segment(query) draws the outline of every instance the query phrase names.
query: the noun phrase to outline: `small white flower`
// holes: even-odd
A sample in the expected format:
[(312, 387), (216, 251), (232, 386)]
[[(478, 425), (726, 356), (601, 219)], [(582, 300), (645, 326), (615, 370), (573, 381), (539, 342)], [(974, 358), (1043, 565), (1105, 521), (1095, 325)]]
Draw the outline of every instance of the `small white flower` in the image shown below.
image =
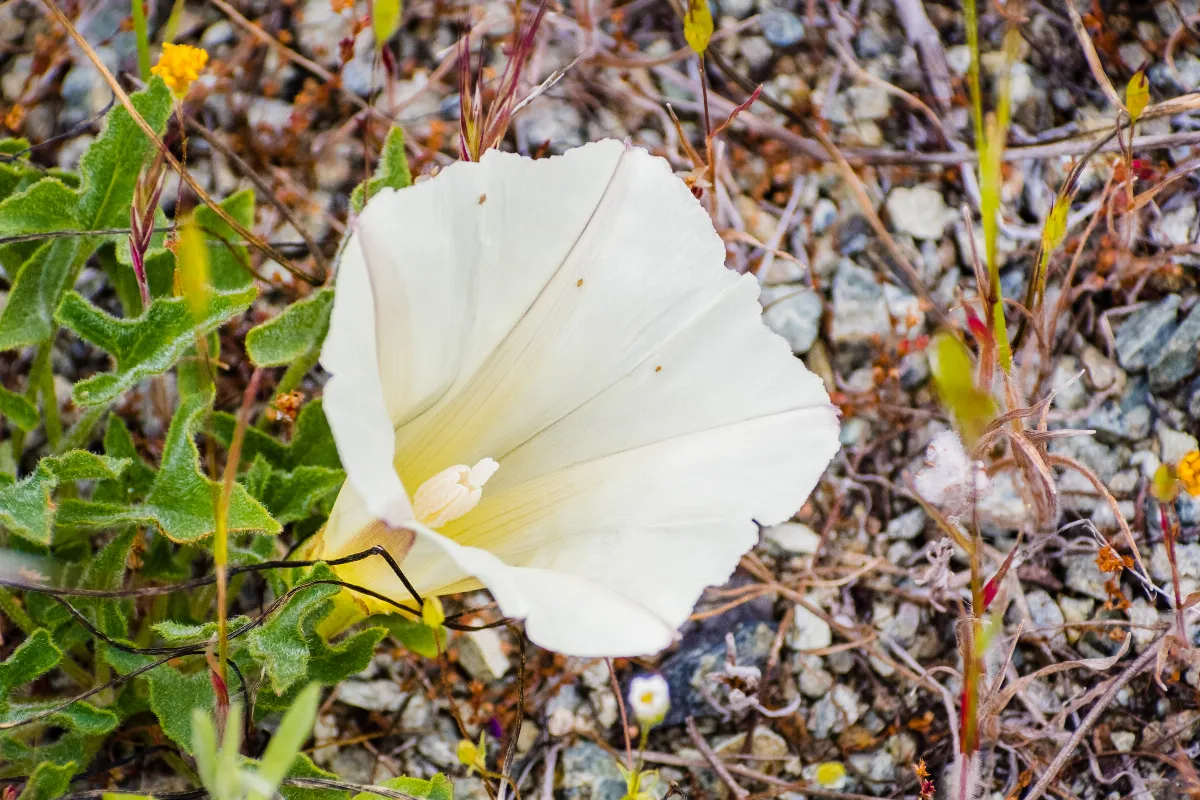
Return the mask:
[(658, 724), (665, 718), (670, 706), (668, 683), (661, 675), (653, 674), (634, 678), (630, 683), (629, 697), (632, 713), (641, 725), (651, 727)]
[[(347, 478), (312, 556), (329, 560), (383, 545), (424, 598), (488, 588), (505, 616), (525, 619), (526, 635), (540, 646), (577, 656), (638, 656), (667, 648), (706, 586), (724, 583), (764, 526), (783, 522), (803, 504), (838, 447), (838, 418), (822, 384), (762, 322), (757, 280), (725, 268), (725, 247), (703, 208), (665, 160), (611, 139), (539, 161), (489, 149), (477, 163), (459, 162), (408, 189), (373, 193), (343, 250), (322, 365), (330, 374), (323, 403)], [(404, 603), (410, 595), (381, 558), (337, 566), (339, 577)], [(378, 600), (356, 596), (365, 612), (393, 610)]]

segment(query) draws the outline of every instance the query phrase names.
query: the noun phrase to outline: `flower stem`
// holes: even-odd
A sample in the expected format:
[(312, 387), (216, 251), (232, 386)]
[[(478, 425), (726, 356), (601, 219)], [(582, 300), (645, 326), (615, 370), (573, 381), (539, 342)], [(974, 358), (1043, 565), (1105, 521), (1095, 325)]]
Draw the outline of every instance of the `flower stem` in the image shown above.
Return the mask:
[(259, 367), (253, 373), (243, 395), (243, 399), (230, 446), (224, 472), (222, 490), (216, 509), (216, 527), (214, 543), (214, 565), (217, 579), (218, 629), (218, 674), (222, 681), (226, 681), (226, 667), (228, 656), (227, 599), (228, 527), (228, 511), (239, 465), (244, 438), (254, 400), (263, 371)]

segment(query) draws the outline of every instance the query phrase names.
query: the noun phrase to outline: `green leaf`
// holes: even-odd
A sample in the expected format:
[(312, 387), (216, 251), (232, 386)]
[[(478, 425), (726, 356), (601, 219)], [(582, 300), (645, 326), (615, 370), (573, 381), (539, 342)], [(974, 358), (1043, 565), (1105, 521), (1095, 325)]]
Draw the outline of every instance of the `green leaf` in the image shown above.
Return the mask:
[(246, 349), (253, 363), (259, 367), (287, 365), (319, 349), (327, 332), (333, 299), (333, 289), (323, 288), (303, 299), (290, 305), (280, 314), (268, 321), (251, 329), (246, 336)]
[(125, 461), (96, 455), (85, 451), (71, 451), (61, 456), (42, 458), (33, 474), (19, 482), (0, 487), (0, 525), (30, 541), (49, 546), (56, 509), (50, 495), (61, 480), (71, 480), (116, 478), (124, 467)]
[(165, 372), (194, 345), (197, 336), (207, 334), (246, 309), (256, 296), (254, 286), (245, 289), (213, 294), (204, 317), (197, 325), (184, 298), (161, 298), (153, 301), (150, 308), (138, 318), (130, 320), (116, 318), (97, 308), (74, 292), (66, 293), (56, 315), (59, 323), (72, 329), (83, 338), (113, 355), (117, 367), (114, 372), (95, 375), (75, 384), (72, 397), (79, 405), (90, 406), (109, 402), (144, 378)]
[(63, 654), (55, 644), (49, 632), (44, 629), (38, 629), (28, 636), (6, 660), (0, 664), (0, 701), (7, 697), (14, 688), (31, 682), (57, 665)]
[[(171, 423), (164, 448), (161, 466), (143, 508), (154, 520), (164, 535), (178, 543), (193, 543), (209, 537), (215, 531), (215, 504), (220, 485), (202, 475), (199, 469), (199, 452), (193, 439), (202, 415), (208, 408), (212, 398), (196, 395), (183, 402)], [(252, 531), (277, 534), (282, 528), (258, 502), (251, 498), (242, 486), (234, 484), (230, 503), (228, 525), (230, 533)]]
[(447, 638), (446, 630), (442, 627), (435, 638), (434, 629), (421, 622), (396, 614), (381, 614), (369, 617), (366, 623), (385, 626), (390, 634), (403, 644), (406, 649), (425, 658), (436, 658), (440, 652), (445, 650)]
[(929, 349), (931, 371), (937, 391), (943, 405), (952, 413), (960, 428), (965, 442), (969, 446), (977, 440), (995, 416), (998, 408), (995, 400), (990, 393), (979, 388), (975, 383), (970, 353), (960, 340), (948, 333), (938, 333), (931, 342)]
[[(334, 597), (343, 590), (335, 584), (316, 584), (293, 596), (278, 614), (246, 637), (248, 652), (264, 669), (278, 698), (271, 698), (267, 692), (260, 692), (259, 705), (265, 709), (277, 708), (291, 702), (290, 695), (284, 694), (302, 678), (325, 685), (333, 685), (367, 667), (378, 643), (388, 632), (385, 628), (373, 626), (332, 646), (317, 630), (317, 625), (335, 609)], [(333, 580), (337, 577), (325, 564), (317, 564), (297, 586), (324, 580)]]
[[(342, 590), (336, 585), (321, 584), (299, 592), (287, 601), (284, 607), (263, 625), (247, 636), (247, 650), (264, 668), (276, 694), (282, 694), (309, 672), (310, 645), (309, 640), (317, 623), (333, 609), (331, 598)], [(332, 577), (332, 572), (322, 564), (313, 569), (312, 576)]]
[(158, 719), (162, 732), (188, 753), (192, 753), (192, 711), (196, 709), (211, 716), (216, 706), (216, 697), (207, 668), (193, 674), (185, 675), (169, 665), (163, 665), (144, 673), (149, 686), (149, 700), (151, 709)]
[(32, 431), (38, 426), (40, 419), (37, 407), (23, 396), (0, 387), (0, 414), (7, 418), (19, 429), (26, 432)]
[(274, 518), (282, 525), (307, 519), (321, 502), (334, 496), (343, 483), (345, 476), (344, 471), (325, 467), (301, 466), (290, 472), (273, 469), (261, 454), (256, 456), (245, 483), (250, 494), (265, 506)]
[[(202, 624), (187, 624), (172, 620), (164, 620), (151, 625), (152, 629), (163, 639), (165, 644), (172, 646), (178, 646), (202, 643), (209, 641), (217, 632), (218, 627), (216, 622), (210, 622)], [(238, 616), (228, 620), (228, 626), (231, 631), (243, 626), (249, 622), (249, 618), (242, 616)]]
[[(322, 401), (318, 399), (303, 406), (295, 422), (291, 443), (285, 443), (256, 428), (247, 428), (243, 445), (243, 461), (251, 463), (260, 455), (273, 467), (289, 472), (304, 466), (321, 467), (340, 470), (341, 465), (334, 439), (322, 406)], [(237, 420), (232, 414), (217, 412), (211, 416), (212, 435), (227, 449), (230, 444)]]
[(119, 478), (129, 462), (125, 459), (99, 455), (83, 450), (73, 450), (58, 456), (47, 456), (38, 463), (47, 467), (60, 481), (73, 480), (115, 480)]
[[(320, 685), (311, 683), (298, 696), (293, 704), (284, 715), (259, 764), (258, 775), (265, 783), (262, 789), (270, 789), (269, 795), (273, 795), (283, 778), (287, 775), (300, 752), (301, 747), (312, 731), (320, 695)], [(249, 794), (250, 800), (265, 800), (265, 796), (257, 791)]]
[(76, 765), (74, 761), (63, 764), (44, 762), (37, 767), (19, 796), (17, 800), (53, 800), (65, 794), (69, 790), (72, 779), (76, 771)]
[[(406, 777), (398, 777), (384, 781), (381, 786), (390, 789), (396, 790), (418, 798), (426, 798), (430, 800), (453, 800), (453, 784), (443, 773), (437, 773), (428, 780)], [(354, 796), (351, 800), (381, 800), (380, 796), (367, 792), (362, 792)]]
[(152, 487), (155, 471), (141, 457), (125, 423), (119, 416), (113, 415), (109, 417), (104, 439), (104, 449), (107, 457), (122, 459), (128, 463), (121, 479), (99, 482), (92, 496), (92, 500), (107, 503), (132, 504), (142, 500)]
[(399, 27), (401, 17), (402, 5), (401, 0), (374, 0), (372, 11), (372, 24), (376, 47), (381, 50), (390, 38), (395, 34)]
[[(247, 245), (234, 243), (241, 242), (241, 237), (208, 206), (201, 206), (195, 210), (194, 221), (208, 243), (211, 288), (218, 292), (244, 289), (253, 283), (253, 275), (249, 268), (251, 263)], [(253, 228), (255, 211), (254, 190), (248, 188), (227, 197), (220, 204), (221, 208), (246, 228)]]
[(51, 497), (51, 492), (57, 484), (57, 477), (46, 467), (40, 465), (33, 474), (16, 483), (0, 487), (0, 526), (29, 541), (48, 546), (51, 542), (54, 513)]
[[(84, 701), (77, 701), (66, 708), (51, 715), (42, 721), (46, 724), (67, 729), (87, 737), (105, 736), (116, 729), (119, 723), (118, 716), (109, 710), (97, 708)], [(30, 718), (45, 711), (59, 703), (58, 699), (50, 701), (43, 701), (27, 703), (12, 703), (0, 716), (0, 723), (8, 724)]]
[[(280, 787), (280, 794), (287, 800), (349, 800), (350, 795), (348, 791), (334, 789), (285, 786)], [(287, 778), (316, 778), (330, 780), (338, 780), (337, 775), (317, 767), (307, 755), (301, 753), (295, 760), (287, 774)]]
[[(384, 142), (379, 163), (373, 176), (366, 184), (367, 200), (383, 189), (404, 189), (413, 183), (406, 154), (403, 130), (398, 126), (394, 126), (389, 132)], [(360, 184), (351, 192), (351, 206), (355, 213), (361, 212), (364, 204), (364, 187)]]
[[(140, 168), (155, 148), (124, 108), (117, 107), (109, 114), (105, 128), (80, 159), (80, 185), (76, 190), (54, 177), (46, 177), (25, 190), (0, 201), (0, 236), (33, 233), (75, 232), (127, 227), (133, 191)], [(0, 351), (46, 340), (53, 331), (54, 313), (65, 290), (70, 286), (82, 265), (103, 242), (120, 236), (60, 236), (37, 248), (16, 274), (6, 305), (0, 315)], [(154, 131), (162, 132), (172, 108), (171, 95), (161, 80), (155, 77), (148, 88), (131, 96), (135, 107)]]

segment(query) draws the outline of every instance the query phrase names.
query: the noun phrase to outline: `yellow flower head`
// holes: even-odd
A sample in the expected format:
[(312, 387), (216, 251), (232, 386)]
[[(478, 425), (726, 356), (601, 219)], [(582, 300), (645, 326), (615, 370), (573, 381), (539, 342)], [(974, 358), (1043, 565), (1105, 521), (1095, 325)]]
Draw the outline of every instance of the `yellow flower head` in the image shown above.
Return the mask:
[(1200, 495), (1200, 451), (1191, 451), (1181, 458), (1176, 468), (1178, 480), (1184, 489), (1193, 496)]
[(208, 61), (208, 55), (205, 50), (188, 45), (177, 45), (164, 42), (162, 54), (158, 62), (150, 71), (154, 74), (160, 76), (176, 97), (182, 99), (187, 93), (191, 83), (197, 79)]

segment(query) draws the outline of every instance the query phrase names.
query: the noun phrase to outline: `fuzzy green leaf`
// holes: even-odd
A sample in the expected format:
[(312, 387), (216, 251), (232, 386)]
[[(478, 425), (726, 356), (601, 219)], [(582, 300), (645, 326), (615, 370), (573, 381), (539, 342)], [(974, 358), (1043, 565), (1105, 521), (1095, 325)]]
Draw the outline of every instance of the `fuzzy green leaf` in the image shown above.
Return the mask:
[[(380, 161), (373, 176), (366, 184), (367, 200), (383, 189), (403, 189), (412, 184), (412, 178), (406, 154), (403, 130), (397, 126), (391, 129), (385, 139), (380, 157)], [(364, 204), (364, 187), (361, 183), (351, 192), (351, 206), (355, 213), (361, 212)]]
[(104, 438), (104, 449), (107, 457), (123, 459), (127, 462), (127, 466), (120, 480), (100, 481), (93, 493), (92, 500), (108, 503), (132, 504), (142, 500), (151, 488), (155, 472), (141, 457), (129, 431), (123, 420), (119, 416), (113, 415), (109, 418)]
[(110, 353), (116, 360), (115, 372), (98, 374), (74, 384), (73, 397), (78, 404), (86, 406), (109, 402), (144, 378), (165, 372), (194, 345), (197, 335), (205, 335), (243, 311), (255, 298), (256, 290), (250, 286), (245, 289), (213, 294), (204, 318), (197, 324), (184, 298), (161, 298), (153, 301), (150, 308), (138, 318), (130, 320), (116, 318), (97, 308), (73, 291), (64, 296), (57, 315), (59, 323), (72, 329), (86, 340)]
[[(332, 789), (285, 786), (280, 787), (280, 794), (287, 800), (349, 800), (350, 795), (348, 791)], [(301, 753), (295, 760), (287, 774), (287, 778), (316, 778), (330, 780), (337, 780), (338, 776), (315, 765), (307, 755)]]
[(40, 419), (37, 407), (23, 396), (0, 387), (0, 414), (9, 419), (11, 423), (21, 430), (27, 432), (32, 431), (39, 423)]
[(14, 688), (31, 682), (57, 665), (63, 654), (55, 644), (49, 632), (43, 629), (37, 629), (0, 665), (0, 701), (7, 697)]
[[(291, 443), (284, 443), (255, 428), (247, 428), (243, 445), (243, 458), (246, 463), (252, 463), (259, 454), (275, 468), (290, 472), (304, 466), (321, 467), (340, 470), (341, 465), (334, 440), (320, 399), (303, 406), (295, 422)], [(211, 416), (212, 434), (223, 446), (229, 447), (237, 419), (232, 414), (217, 412)]]
[[(193, 438), (197, 430), (201, 416), (207, 410), (211, 397), (194, 396), (184, 401), (171, 423), (164, 448), (161, 466), (145, 504), (145, 509), (152, 515), (163, 534), (175, 542), (192, 543), (205, 539), (215, 531), (215, 503), (220, 485), (200, 474), (199, 453)], [(243, 487), (235, 483), (229, 509), (228, 528), (231, 533), (253, 531), (275, 534), (282, 528), (260, 504), (248, 495)]]
[[(118, 716), (109, 710), (97, 708), (84, 701), (77, 701), (66, 708), (51, 715), (44, 720), (46, 724), (66, 729), (86, 737), (104, 736), (115, 730), (119, 723)], [(0, 714), (0, 723), (6, 724), (30, 718), (45, 711), (49, 708), (58, 705), (58, 700), (25, 703), (13, 703)]]
[(246, 488), (255, 499), (262, 503), (280, 524), (285, 525), (306, 519), (313, 514), (318, 504), (334, 495), (343, 483), (345, 476), (344, 471), (325, 467), (301, 466), (290, 472), (273, 469), (261, 454), (256, 456), (252, 467), (245, 480)]
[[(116, 107), (109, 116), (104, 130), (83, 155), (80, 164), (80, 185), (76, 190), (54, 177), (46, 177), (25, 190), (0, 201), (0, 236), (69, 231), (91, 231), (128, 226), (132, 195), (140, 168), (155, 148), (124, 108)], [(71, 285), (79, 269), (102, 242), (120, 237), (87, 235), (58, 237), (37, 248), (16, 274), (6, 305), (0, 315), (0, 351), (48, 339), (51, 334), (54, 315), (64, 291)], [(145, 90), (132, 95), (134, 106), (152, 128), (161, 133), (172, 108), (171, 95), (160, 79), (155, 78)]]
[(72, 761), (64, 764), (45, 762), (39, 764), (29, 779), (17, 800), (53, 800), (67, 793), (76, 770), (76, 763)]
[(51, 498), (51, 492), (57, 484), (57, 479), (47, 467), (40, 466), (33, 474), (16, 483), (0, 487), (0, 526), (25, 539), (43, 545), (49, 545), (52, 537), (52, 526), (54, 514)]
[(163, 665), (144, 673), (149, 686), (150, 707), (157, 718), (164, 734), (188, 753), (192, 751), (192, 715), (195, 708), (209, 714), (213, 713), (216, 705), (216, 697), (207, 668), (192, 674), (185, 675), (169, 665)]
[[(254, 282), (249, 267), (251, 263), (247, 246), (235, 243), (243, 239), (208, 206), (201, 206), (195, 210), (194, 220), (208, 242), (210, 278), (212, 289), (219, 292), (245, 289)], [(246, 228), (253, 228), (255, 211), (254, 190), (247, 188), (224, 199), (220, 204), (221, 208)]]
[(125, 464), (124, 460), (100, 456), (84, 451), (71, 451), (61, 456), (43, 458), (32, 475), (16, 483), (0, 487), (0, 525), (28, 540), (47, 546), (51, 542), (55, 508), (51, 494), (61, 480), (110, 479), (118, 477)]
[[(399, 791), (418, 798), (426, 798), (430, 800), (453, 800), (453, 784), (444, 774), (438, 773), (428, 780), (406, 777), (398, 777), (384, 781), (381, 786)], [(368, 792), (364, 792), (355, 795), (351, 800), (380, 800), (379, 796)]]
[(324, 288), (297, 302), (290, 305), (279, 315), (250, 330), (246, 337), (247, 352), (255, 365), (261, 367), (287, 365), (315, 351), (320, 347), (327, 332), (333, 297), (332, 289)]
[[(295, 594), (276, 615), (246, 637), (249, 653), (264, 667), (276, 694), (282, 694), (308, 673), (310, 650), (309, 642), (317, 623), (331, 611), (333, 606), (331, 598), (341, 591), (338, 586), (327, 584), (319, 584)], [(317, 565), (311, 576), (333, 577), (332, 572), (323, 565)]]

